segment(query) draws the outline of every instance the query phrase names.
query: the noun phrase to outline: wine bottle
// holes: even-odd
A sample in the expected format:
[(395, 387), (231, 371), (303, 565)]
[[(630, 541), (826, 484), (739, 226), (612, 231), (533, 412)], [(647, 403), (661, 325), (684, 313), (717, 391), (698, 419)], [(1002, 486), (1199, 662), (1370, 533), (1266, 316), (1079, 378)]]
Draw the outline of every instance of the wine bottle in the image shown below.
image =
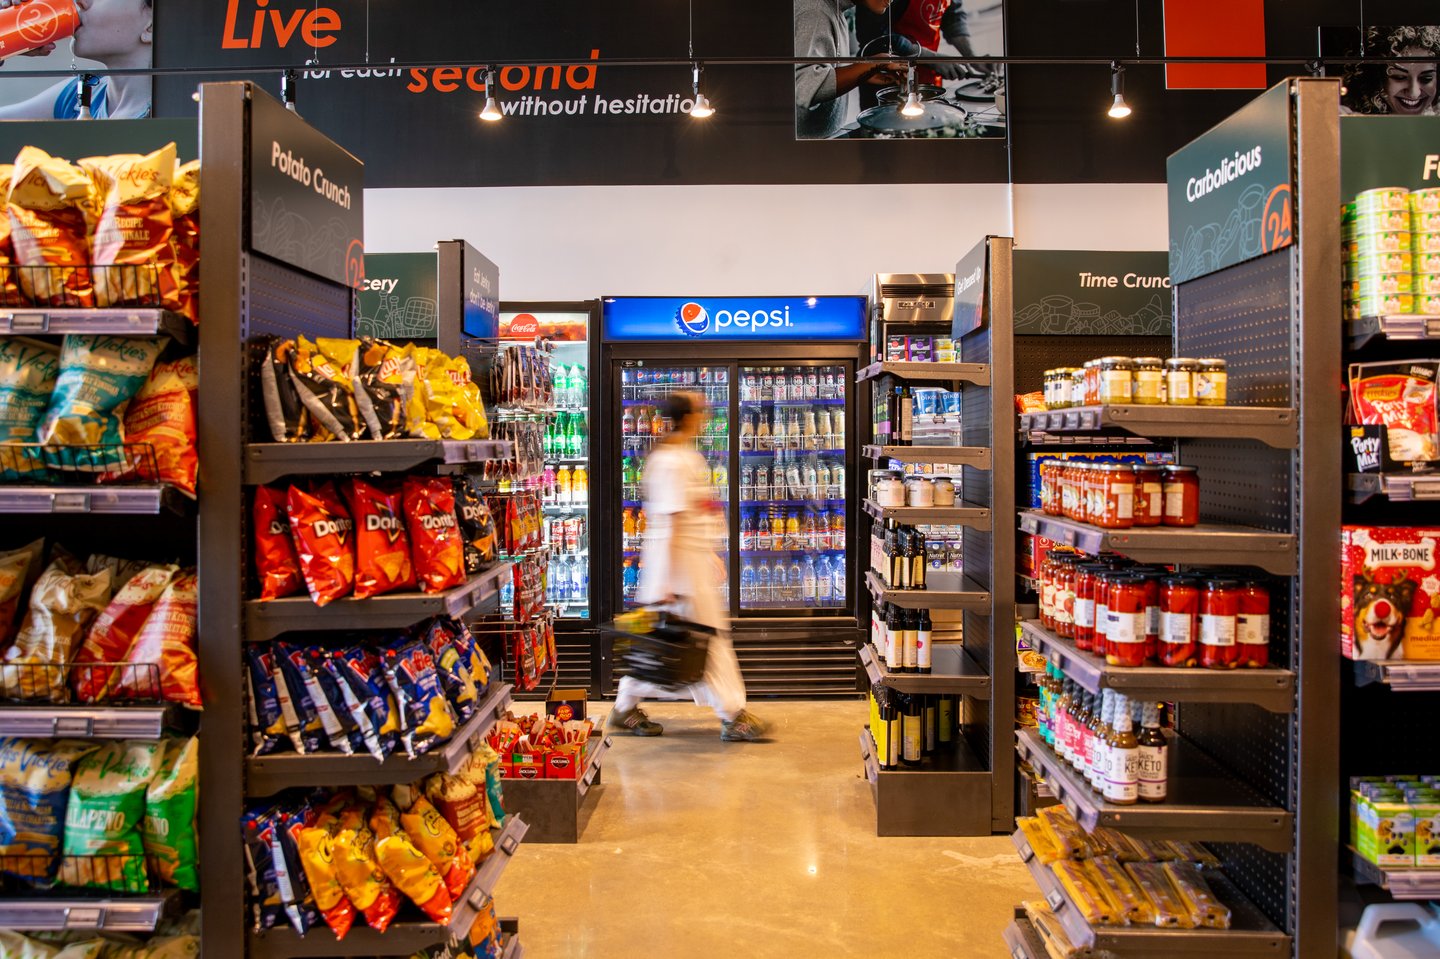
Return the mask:
[(886, 638), (885, 655), (886, 669), (892, 672), (901, 672), (903, 665), (903, 639), (899, 616), (899, 608), (892, 604), (887, 606), (885, 616), (886, 629), (885, 630)]
[(937, 697), (933, 695), (927, 695), (923, 697), (925, 735), (923, 749), (924, 754), (931, 755), (935, 752), (938, 738), (938, 731), (937, 726), (938, 720)]
[(906, 610), (901, 613), (901, 624), (903, 640), (903, 647), (902, 672), (913, 673), (918, 671), (917, 650), (918, 629), (914, 611)]
[(917, 696), (900, 693), (901, 707), (901, 763), (906, 766), (918, 766), (922, 761), (923, 727), (923, 720)]
[(916, 640), (918, 672), (927, 674), (932, 672), (932, 666), (933, 650), (931, 644), (933, 629), (929, 609), (921, 609), (917, 615), (917, 631)]
[(938, 742), (942, 747), (954, 742), (955, 726), (955, 707), (956, 701), (954, 695), (946, 694), (939, 697), (937, 712), (937, 724)]
[(928, 560), (925, 534), (918, 530), (913, 530), (913, 554), (911, 558), (910, 575), (910, 588), (920, 590), (926, 589), (926, 577)]

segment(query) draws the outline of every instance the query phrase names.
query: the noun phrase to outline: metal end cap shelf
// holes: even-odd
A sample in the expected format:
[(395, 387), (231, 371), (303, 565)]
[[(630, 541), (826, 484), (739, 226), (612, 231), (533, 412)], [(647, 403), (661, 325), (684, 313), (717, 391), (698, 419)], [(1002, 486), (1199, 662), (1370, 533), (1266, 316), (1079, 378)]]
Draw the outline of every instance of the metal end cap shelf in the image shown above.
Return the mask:
[(894, 445), (865, 445), (862, 449), (862, 457), (875, 461), (894, 459), (909, 463), (934, 463), (959, 465), (988, 470), (992, 467), (992, 449), (985, 447)]
[(988, 364), (970, 363), (908, 362), (896, 361), (873, 363), (860, 369), (857, 373), (857, 382), (862, 382), (888, 375), (908, 380), (934, 382), (964, 381), (979, 386), (989, 386), (991, 382), (991, 371)]
[(40, 514), (159, 515), (163, 510), (183, 515), (195, 502), (169, 485), (147, 485), (124, 486), (0, 486), (0, 514)]
[(1222, 524), (1203, 524), (1186, 528), (1160, 526), (1110, 530), (1033, 510), (1024, 510), (1019, 515), (1019, 529), (1092, 554), (1110, 550), (1140, 561), (1197, 565), (1253, 566), (1280, 576), (1294, 576), (1298, 570), (1297, 538), (1293, 534), (1273, 532), (1251, 527)]
[(1109, 666), (1102, 656), (1078, 649), (1072, 641), (1059, 637), (1036, 620), (1022, 621), (1022, 631), (1035, 647), (1063, 669), (1066, 675), (1092, 694), (1108, 688), (1140, 700), (1219, 703), (1224, 702), (1252, 703), (1274, 713), (1286, 714), (1294, 711), (1296, 676), (1292, 671), (1271, 667), (1256, 669), (1225, 669)]
[(1377, 683), (1387, 685), (1397, 692), (1425, 692), (1440, 691), (1440, 662), (1429, 662), (1398, 660), (1359, 660), (1354, 662), (1356, 684), (1362, 686)]
[(1169, 737), (1168, 800), (1162, 803), (1110, 804), (1094, 792), (1082, 776), (1074, 771), (1044, 743), (1037, 729), (1019, 729), (1016, 733), (1016, 752), (1039, 770), (1057, 796), (1087, 831), (1099, 826), (1111, 827), (1141, 838), (1204, 840), (1256, 844), (1272, 852), (1287, 853), (1292, 849), (1294, 817), (1290, 812), (1269, 802), (1182, 737)]
[(1050, 959), (1043, 938), (1028, 919), (1017, 916), (1015, 920), (1002, 931), (1002, 937), (1009, 952), (1010, 959)]
[(510, 815), (494, 839), (495, 851), (480, 864), (465, 891), (456, 900), (449, 924), (414, 921), (396, 921), (383, 933), (357, 923), (344, 940), (337, 941), (327, 928), (317, 928), (302, 938), (290, 927), (276, 927), (262, 933), (250, 932), (248, 942), (250, 959), (301, 959), (305, 957), (406, 956), (434, 947), (468, 940), (469, 930), (479, 911), (492, 896), (501, 874), (514, 856), (529, 827), (518, 815)]
[(83, 892), (62, 891), (44, 898), (0, 899), (0, 928), (23, 932), (80, 930), (145, 933), (153, 932), (162, 919), (178, 913), (180, 909), (180, 894), (173, 890), (151, 895), (109, 898), (86, 897)]
[(1114, 405), (1073, 407), (1061, 410), (1021, 414), (1021, 431), (1051, 433), (1121, 431), (1145, 438), (1210, 438), (1255, 440), (1278, 449), (1292, 449), (1298, 444), (1298, 418), (1294, 408), (1179, 406), (1157, 404)]
[(1353, 872), (1357, 883), (1377, 886), (1389, 892), (1392, 898), (1399, 900), (1431, 900), (1440, 899), (1440, 869), (1432, 868), (1425, 869), (1378, 865), (1362, 857), (1352, 846)]
[(125, 336), (145, 336), (166, 335), (186, 346), (193, 345), (196, 339), (196, 326), (181, 314), (158, 308), (60, 308), (35, 307), (31, 308), (6, 308), (0, 311), (0, 335), (19, 335), (111, 334)]
[[(875, 601), (891, 604), (906, 609), (936, 609), (969, 610), (988, 613), (991, 605), (991, 593), (978, 588), (956, 591), (936, 589), (917, 590), (888, 588), (875, 570), (866, 570), (866, 583)], [(964, 585), (975, 585), (966, 580)]]
[(485, 440), (464, 440), (394, 439), (315, 443), (251, 443), (246, 448), (244, 481), (248, 484), (266, 484), (287, 476), (301, 475), (385, 472), (401, 472), (429, 463), (452, 465), (478, 464), (497, 459), (507, 459), (513, 456), (513, 443), (509, 441)]
[(1359, 349), (1377, 337), (1394, 340), (1423, 340), (1440, 338), (1440, 316), (1419, 314), (1373, 315), (1345, 321), (1345, 331), (1350, 349)]
[(368, 754), (315, 753), (311, 754), (286, 753), (248, 757), (245, 765), (246, 795), (250, 797), (271, 796), (287, 788), (344, 785), (369, 786), (411, 783), (436, 773), (453, 774), (470, 759), (477, 740), (486, 735), (509, 705), (513, 686), (499, 683), (477, 706), (474, 712), (446, 742), (413, 759), (398, 751), (380, 763)]
[(1394, 502), (1431, 501), (1440, 500), (1440, 473), (1424, 474), (1372, 473), (1348, 473), (1347, 478), (1347, 491), (1351, 502), (1363, 503), (1375, 496), (1383, 496)]
[(32, 706), (0, 705), (0, 735), (11, 737), (38, 738), (134, 739), (160, 739), (165, 730), (174, 726), (181, 712), (180, 706), (169, 705), (100, 706), (36, 705)]
[(966, 505), (950, 507), (888, 507), (882, 506), (867, 498), (864, 503), (865, 511), (876, 520), (891, 519), (910, 525), (924, 524), (964, 526), (982, 531), (990, 531), (992, 527), (992, 514), (990, 508)]
[(1197, 959), (1259, 959), (1290, 955), (1291, 939), (1280, 930), (1221, 873), (1207, 872), (1205, 877), (1215, 895), (1232, 911), (1232, 927), (1227, 930), (1203, 928), (1190, 930), (1137, 925), (1123, 926), (1093, 926), (1071, 901), (1050, 867), (1040, 862), (1019, 830), (1012, 835), (1012, 841), (1047, 903), (1073, 944), (1083, 950), (1092, 950), (1114, 959), (1153, 959), (1172, 956), (1193, 957)]
[(883, 686), (901, 692), (929, 695), (961, 694), (983, 699), (990, 698), (991, 681), (988, 674), (957, 644), (940, 644), (934, 646), (932, 654), (932, 672), (927, 674), (892, 672), (879, 660), (870, 642), (863, 642), (859, 650), (859, 656), (872, 685)]
[(403, 593), (382, 595), (360, 600), (349, 597), (339, 599), (323, 607), (318, 606), (306, 595), (270, 600), (246, 600), (245, 623), (246, 640), (252, 642), (264, 641), (294, 630), (384, 629), (405, 627), (437, 615), (462, 616), (499, 592), (499, 581), (511, 568), (511, 562), (502, 560), (493, 564), (471, 578), (463, 585), (442, 593)]

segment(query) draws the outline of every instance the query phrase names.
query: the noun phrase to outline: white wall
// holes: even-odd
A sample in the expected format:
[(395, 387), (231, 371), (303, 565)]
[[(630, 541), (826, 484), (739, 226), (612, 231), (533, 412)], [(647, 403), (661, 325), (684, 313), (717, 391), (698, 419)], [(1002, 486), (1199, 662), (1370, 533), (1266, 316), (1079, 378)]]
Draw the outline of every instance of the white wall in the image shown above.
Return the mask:
[(1013, 187), (1013, 218), (1017, 247), (1038, 250), (1168, 250), (1168, 215), (1165, 183), (1101, 184), (1052, 184), (1018, 184)]

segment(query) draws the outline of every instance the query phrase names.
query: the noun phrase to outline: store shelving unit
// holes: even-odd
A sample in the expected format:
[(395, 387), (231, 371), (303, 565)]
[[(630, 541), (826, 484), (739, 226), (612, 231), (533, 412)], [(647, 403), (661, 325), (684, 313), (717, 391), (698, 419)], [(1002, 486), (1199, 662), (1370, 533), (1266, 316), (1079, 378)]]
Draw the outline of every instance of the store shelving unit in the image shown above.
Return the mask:
[(138, 307), (94, 309), (37, 307), (0, 309), (0, 335), (30, 335), (107, 334), (125, 336), (147, 336), (166, 335), (187, 347), (196, 343), (196, 327), (185, 317), (170, 310)]
[(1149, 440), (1158, 437), (1252, 439), (1276, 448), (1289, 449), (1295, 445), (1298, 434), (1296, 411), (1292, 408), (1242, 407), (1233, 406), (1212, 407), (1128, 404), (1073, 407), (1061, 410), (1020, 414), (1022, 433), (1080, 434), (1120, 432)]
[(1440, 691), (1440, 663), (1397, 660), (1379, 660), (1375, 661), (1357, 661), (1354, 665), (1356, 683), (1362, 686), (1378, 683), (1400, 692), (1429, 692)]
[(1006, 529), (995, 532), (995, 516), (1009, 516), (1014, 507), (1011, 485), (994, 481), (992, 464), (1011, 462), (1014, 454), (1012, 367), (1011, 238), (991, 237), (983, 241), (987, 263), (983, 315), (980, 326), (955, 339), (959, 363), (882, 362), (869, 365), (856, 374), (861, 384), (883, 378), (947, 385), (962, 392), (961, 443), (955, 446), (871, 444), (863, 452), (875, 462), (942, 463), (960, 467), (955, 507), (885, 507), (866, 499), (865, 511), (876, 524), (889, 518), (905, 524), (938, 524), (962, 527), (963, 577), (931, 571), (925, 590), (890, 590), (876, 571), (867, 569), (864, 580), (875, 603), (891, 603), (903, 608), (962, 610), (964, 647), (934, 646), (931, 674), (895, 674), (885, 670), (868, 642), (861, 642), (860, 661), (871, 683), (915, 694), (960, 694), (963, 735), (952, 753), (937, 757), (930, 768), (918, 770), (879, 770), (870, 729), (861, 732), (862, 759), (877, 807), (877, 832), (881, 835), (978, 835), (1008, 828), (1013, 814), (1014, 755), (1010, 742), (1013, 719), (1015, 657), (1012, 633), (1014, 620), (1014, 536)]
[(1427, 869), (1379, 866), (1362, 857), (1351, 848), (1352, 867), (1357, 883), (1376, 886), (1386, 891), (1393, 899), (1429, 901), (1440, 899), (1440, 869)]
[(1183, 562), (1193, 565), (1238, 565), (1253, 566), (1278, 575), (1293, 575), (1297, 567), (1296, 535), (1234, 524), (1204, 523), (1191, 528), (1153, 527), (1122, 529), (1107, 529), (1034, 510), (1021, 511), (1019, 522), (1020, 529), (1091, 554), (1106, 552), (1120, 553), (1142, 562), (1175, 562), (1177, 556), (1184, 556)]
[(588, 743), (575, 779), (538, 779), (512, 778), (505, 781), (505, 801), (508, 808), (524, 816), (529, 826), (528, 840), (533, 843), (577, 843), (594, 805), (595, 787), (601, 783), (603, 759), (613, 745), (612, 736), (594, 736)]

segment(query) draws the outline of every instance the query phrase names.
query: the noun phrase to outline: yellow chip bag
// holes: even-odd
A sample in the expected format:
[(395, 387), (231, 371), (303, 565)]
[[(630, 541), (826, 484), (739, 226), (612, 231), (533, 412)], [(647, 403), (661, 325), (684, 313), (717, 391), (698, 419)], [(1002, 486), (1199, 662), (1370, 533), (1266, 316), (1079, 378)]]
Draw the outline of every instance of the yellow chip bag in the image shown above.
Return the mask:
[(363, 808), (353, 805), (341, 815), (341, 824), (334, 840), (334, 858), (337, 877), (351, 902), (360, 910), (371, 928), (383, 933), (398, 913), (400, 902), (399, 895), (380, 866), (375, 850), (375, 836), (366, 823)]
[(53, 157), (38, 148), (26, 146), (17, 154), (6, 204), (22, 292), (39, 305), (66, 307), (94, 307), (95, 297), (90, 271), (87, 216), (94, 188), (89, 175), (64, 159)]
[(474, 872), (474, 866), (466, 848), (460, 841), (456, 832), (430, 801), (422, 796), (416, 798), (408, 810), (400, 816), (407, 835), (415, 845), (439, 871), (452, 898), (460, 899)]
[(170, 201), (173, 223), (172, 241), (175, 284), (175, 301), (165, 305), (181, 312), (193, 322), (198, 320), (199, 251), (199, 180), (200, 162), (196, 160), (177, 166), (173, 177)]
[(296, 338), (296, 346), (290, 357), (290, 374), (302, 405), (320, 429), (315, 439), (326, 440), (333, 438), (345, 441), (357, 439), (364, 435), (364, 426), (354, 399), (352, 384), (342, 365), (336, 363), (320, 349), (318, 344), (302, 336)]
[(431, 863), (402, 832), (379, 840), (376, 844), (376, 854), (382, 870), (392, 883), (435, 922), (447, 925), (451, 918), (453, 906), (452, 899), (440, 876)]
[(91, 263), (97, 306), (176, 304), (172, 246), (173, 220), (170, 196), (176, 165), (176, 148), (173, 142), (147, 155), (126, 155), (82, 159), (78, 165), (89, 175), (95, 186), (97, 214), (91, 239)]
[(317, 908), (335, 933), (337, 940), (343, 939), (353, 925), (355, 911), (337, 877), (334, 859), (333, 838), (329, 829), (318, 824), (299, 830), (297, 845), (301, 862)]

